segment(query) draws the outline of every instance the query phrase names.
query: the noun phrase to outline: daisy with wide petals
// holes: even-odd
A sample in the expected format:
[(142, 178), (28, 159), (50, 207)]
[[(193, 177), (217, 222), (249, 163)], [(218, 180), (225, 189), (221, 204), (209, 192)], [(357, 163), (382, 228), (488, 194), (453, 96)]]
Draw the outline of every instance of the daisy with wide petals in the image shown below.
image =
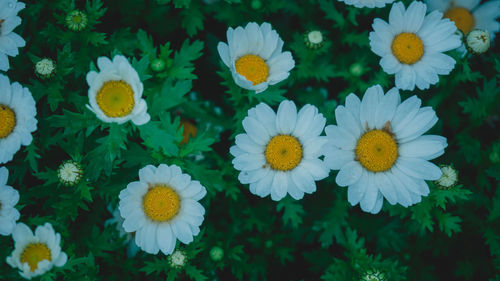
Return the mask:
[(11, 160), (16, 152), (21, 148), (21, 145), (27, 146), (33, 141), (32, 133), (37, 129), (36, 110), (36, 105), (32, 95), (28, 88), (22, 87), (19, 83), (15, 82), (11, 84), (8, 77), (4, 75), (0, 75), (0, 164), (5, 163)]
[(349, 5), (353, 5), (357, 8), (365, 8), (363, 7), (372, 8), (379, 8), (383, 7), (387, 4), (394, 2), (394, 0), (340, 0), (338, 1), (344, 2)]
[(305, 193), (312, 193), (316, 191), (315, 181), (328, 177), (329, 170), (320, 158), (322, 154), (322, 147), (326, 141), (325, 137), (320, 136), (325, 125), (326, 120), (316, 107), (308, 104), (303, 107), (298, 113), (295, 105), (292, 101), (286, 100), (281, 102), (276, 114), (268, 105), (261, 103), (248, 111), (248, 115), (242, 122), (245, 133), (236, 136), (235, 145), (230, 148), (230, 153), (235, 157), (232, 162), (235, 168), (241, 171), (238, 178), (242, 184), (250, 184), (250, 192), (261, 197), (271, 195), (272, 200), (279, 201), (288, 194), (296, 200), (302, 199)]
[(20, 215), (19, 211), (13, 207), (19, 202), (19, 192), (10, 186), (7, 185), (8, 175), (8, 170), (4, 167), (0, 167), (0, 235), (10, 235), (12, 232)]
[(496, 20), (500, 15), (500, 1), (497, 0), (493, 1), (485, 1), (482, 5), (480, 0), (424, 0), (430, 11), (437, 10), (443, 12), (445, 18), (448, 18), (454, 22), (458, 29), (466, 35), (474, 29), (481, 29), (486, 30), (490, 33), (490, 37), (494, 40), (495, 35), (500, 29), (500, 23)]
[(65, 264), (67, 260), (67, 254), (61, 251), (60, 243), (61, 237), (59, 233), (56, 233), (50, 223), (46, 223), (42, 226), (37, 227), (34, 234), (28, 226), (22, 223), (18, 223), (14, 229), (12, 235), (15, 244), (15, 248), (11, 255), (6, 260), (8, 264), (14, 268), (19, 268), (21, 276), (27, 279), (41, 275), (50, 270), (54, 265), (59, 267)]
[(206, 194), (206, 189), (197, 181), (191, 180), (190, 176), (182, 173), (178, 166), (161, 164), (157, 167), (149, 165), (139, 170), (139, 181), (129, 183), (126, 188), (119, 193), (120, 200), (119, 205), (120, 214), (124, 218), (123, 227), (126, 232), (135, 232), (135, 243), (143, 250), (151, 254), (156, 254), (161, 250), (164, 254), (169, 255), (174, 251), (177, 239), (184, 244), (189, 244), (200, 231), (199, 227), (204, 219), (205, 210), (199, 202)]
[(359, 203), (363, 211), (377, 214), (382, 207), (384, 198), (393, 205), (398, 203), (406, 207), (419, 202), (422, 196), (428, 195), (429, 189), (425, 180), (436, 180), (440, 178), (442, 173), (439, 167), (428, 161), (443, 154), (447, 143), (445, 137), (434, 135), (422, 135), (437, 123), (438, 119), (432, 107), (421, 107), (421, 101), (417, 96), (413, 96), (401, 103), (398, 89), (393, 88), (384, 95), (382, 88), (377, 84), (367, 90), (361, 102), (356, 95), (351, 94), (347, 97), (345, 106), (338, 106), (335, 111), (337, 125), (329, 125), (325, 129), (329, 142), (325, 145), (325, 162), (328, 167), (339, 172), (336, 177), (336, 183), (340, 186), (348, 186), (348, 200), (353, 206)]
[(15, 28), (21, 24), (22, 19), (16, 15), (21, 10), (25, 8), (25, 4), (16, 0), (0, 0), (0, 70), (5, 71), (9, 70), (9, 61), (7, 56), (16, 57), (19, 53), (18, 48), (25, 46), (25, 40), (17, 34), (13, 32), (14, 28)]
[(113, 122), (121, 124), (130, 120), (136, 125), (142, 125), (146, 123), (150, 120), (150, 116), (147, 112), (147, 106), (146, 101), (142, 98), (143, 86), (136, 71), (124, 56), (116, 55), (112, 61), (106, 57), (99, 57), (97, 62), (100, 72), (90, 71), (87, 75), (86, 79), (89, 86), (88, 94), (90, 105), (86, 106), (101, 120), (108, 123)]
[(372, 25), (374, 30), (369, 35), (371, 50), (381, 57), (380, 64), (385, 72), (389, 74), (395, 74), (395, 84), (397, 88), (405, 90), (412, 90), (416, 87), (422, 90), (426, 89), (439, 81), (438, 75), (448, 75), (454, 67), (456, 61), (449, 56), (442, 53), (456, 48), (461, 45), (460, 36), (455, 34), (456, 26), (448, 19), (443, 19), (440, 11), (434, 11), (426, 16), (426, 4), (414, 1), (406, 11), (402, 2), (393, 4), (389, 17), (389, 23), (377, 18)]
[(244, 29), (241, 26), (234, 29), (230, 27), (227, 31), (227, 44), (223, 42), (219, 42), (218, 47), (218, 51), (221, 58), (225, 65), (229, 67), (236, 84), (244, 89), (253, 90), (257, 93), (261, 92), (267, 89), (269, 85), (273, 85), (285, 79), (289, 76), (289, 71), (296, 65), (290, 52), (282, 52), (282, 48), (284, 43), (276, 31), (274, 31), (269, 23), (263, 23), (259, 26), (256, 22), (249, 22)]

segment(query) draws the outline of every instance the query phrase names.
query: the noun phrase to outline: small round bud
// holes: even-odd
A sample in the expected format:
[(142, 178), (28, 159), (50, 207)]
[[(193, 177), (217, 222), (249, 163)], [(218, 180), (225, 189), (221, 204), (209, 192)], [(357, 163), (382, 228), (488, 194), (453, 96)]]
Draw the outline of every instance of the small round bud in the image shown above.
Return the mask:
[(376, 270), (372, 269), (374, 270), (369, 270), (362, 276), (361, 281), (386, 281), (385, 274), (380, 272), (381, 271)]
[(83, 170), (80, 164), (72, 160), (67, 160), (62, 163), (59, 167), (57, 171), (57, 175), (60, 183), (66, 186), (73, 186), (79, 183), (81, 179), (83, 174)]
[(349, 68), (350, 74), (356, 77), (360, 77), (364, 72), (364, 69), (362, 64), (358, 63), (353, 63)]
[(44, 79), (48, 79), (54, 76), (56, 72), (56, 65), (54, 61), (52, 59), (48, 58), (44, 58), (40, 60), (35, 64), (35, 73), (39, 78)]
[(318, 49), (322, 47), (324, 42), (323, 35), (321, 31), (317, 30), (312, 30), (314, 31), (309, 31), (304, 34), (304, 41), (306, 46), (311, 49)]
[(160, 72), (164, 70), (166, 66), (165, 61), (161, 59), (157, 58), (150, 63), (150, 65), (153, 71), (158, 72)]
[(175, 250), (168, 258), (169, 262), (171, 266), (176, 268), (180, 268), (184, 267), (187, 262), (187, 257), (184, 251), (179, 250)]
[(262, 6), (262, 4), (260, 0), (252, 0), (251, 5), (252, 9), (257, 10), (261, 8)]
[(458, 181), (458, 171), (450, 165), (446, 165), (441, 167), (442, 174), (441, 178), (435, 181), (435, 185), (436, 184), (438, 188), (447, 190), (450, 189), (456, 185)]
[(273, 245), (273, 241), (271, 240), (267, 240), (265, 243), (265, 247), (267, 248), (271, 248)]
[(66, 16), (65, 20), (67, 27), (71, 30), (76, 31), (80, 31), (86, 28), (88, 22), (87, 15), (83, 12), (78, 10), (74, 10), (70, 12)]
[(224, 256), (224, 252), (222, 248), (217, 246), (213, 246), (209, 253), (209, 254), (212, 260), (215, 261), (220, 261), (223, 257)]
[(475, 54), (481, 54), (485, 52), (489, 49), (491, 41), (489, 32), (485, 30), (483, 30), (475, 29), (468, 33), (467, 38), (466, 36), (465, 44), (466, 46), (469, 51)]

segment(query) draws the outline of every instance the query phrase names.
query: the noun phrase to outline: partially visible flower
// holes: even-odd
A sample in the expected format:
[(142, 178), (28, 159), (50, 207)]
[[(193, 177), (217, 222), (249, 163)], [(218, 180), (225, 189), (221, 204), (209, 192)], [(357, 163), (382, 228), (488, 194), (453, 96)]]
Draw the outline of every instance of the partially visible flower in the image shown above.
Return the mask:
[(30, 228), (23, 223), (18, 223), (15, 227), (12, 235), (15, 244), (15, 248), (11, 255), (6, 260), (8, 264), (14, 268), (19, 268), (21, 277), (28, 279), (44, 274), (51, 269), (54, 265), (60, 267), (66, 263), (67, 259), (67, 254), (61, 251), (60, 243), (61, 237), (59, 233), (56, 233), (50, 223), (46, 223), (42, 226), (37, 226), (34, 236)]
[(413, 96), (402, 102), (398, 89), (394, 87), (385, 94), (383, 90), (378, 84), (367, 89), (361, 101), (354, 93), (347, 96), (345, 106), (338, 106), (335, 111), (337, 125), (330, 125), (324, 128), (329, 142), (324, 146), (325, 153), (325, 164), (333, 170), (340, 170), (335, 179), (338, 186), (348, 186), (347, 194), (348, 200), (353, 206), (359, 203), (362, 210), (375, 214), (381, 210), (385, 198), (391, 205), (400, 204), (405, 207), (421, 202), (421, 196), (428, 196), (429, 190), (426, 180), (438, 180), (442, 174), (440, 168), (429, 161), (443, 154), (447, 144), (446, 138), (436, 135), (422, 135), (428, 130), (434, 126), (438, 120), (435, 111), (430, 107), (421, 107), (421, 101), (417, 96)]
[(21, 145), (27, 146), (33, 141), (32, 133), (37, 129), (36, 110), (36, 103), (31, 93), (28, 88), (22, 87), (19, 83), (15, 82), (11, 84), (8, 77), (4, 75), (0, 75), (0, 164), (11, 161), (15, 153), (20, 150)]
[(490, 35), (488, 31), (484, 30), (472, 30), (467, 36), (465, 41), (467, 49), (471, 52), (475, 54), (481, 54), (485, 52), (489, 49), (491, 40), (490, 39)]
[(309, 31), (304, 34), (304, 41), (306, 46), (311, 49), (318, 49), (323, 46), (324, 42), (324, 40), (322, 32), (318, 30), (312, 30), (314, 31)]
[(458, 48), (461, 44), (459, 36), (455, 34), (456, 27), (447, 19), (442, 19), (442, 13), (434, 11), (426, 16), (426, 5), (421, 2), (413, 1), (406, 10), (402, 2), (393, 4), (389, 16), (389, 23), (378, 18), (374, 20), (372, 27), (374, 31), (370, 32), (369, 37), (371, 49), (374, 53), (381, 57), (380, 64), (385, 72), (389, 74), (395, 74), (395, 83), (397, 88), (405, 90), (412, 90), (416, 87), (423, 90), (428, 88), (439, 81), (438, 75), (448, 75), (455, 66), (455, 60), (443, 52)]
[(168, 260), (171, 266), (175, 268), (181, 268), (185, 266), (187, 262), (188, 259), (185, 252), (181, 250), (175, 250), (172, 254), (168, 256)]
[(379, 8), (383, 7), (387, 4), (391, 3), (395, 0), (338, 0), (346, 4), (355, 6), (357, 8), (361, 8), (365, 7), (370, 8)]
[(248, 111), (248, 115), (242, 122), (245, 132), (236, 136), (235, 145), (230, 148), (230, 153), (235, 157), (232, 162), (235, 169), (241, 171), (237, 179), (243, 184), (249, 184), (250, 192), (261, 197), (271, 196), (271, 200), (278, 201), (282, 199), (288, 194), (296, 200), (302, 199), (305, 193), (311, 194), (316, 191), (316, 182), (327, 177), (329, 170), (319, 157), (324, 154), (323, 146), (326, 142), (326, 138), (321, 136), (326, 120), (316, 107), (308, 104), (298, 111), (293, 101), (285, 100), (280, 103), (276, 114), (266, 103), (261, 103)]
[(79, 10), (74, 10), (70, 12), (66, 16), (65, 20), (67, 27), (71, 30), (76, 31), (80, 31), (86, 28), (88, 22), (87, 15), (83, 12)]
[(437, 180), (435, 182), (439, 189), (450, 189), (456, 185), (458, 181), (458, 172), (454, 167), (450, 165), (446, 165), (441, 167), (442, 176)]
[(46, 79), (50, 78), (54, 76), (56, 72), (56, 66), (55, 61), (49, 58), (44, 58), (40, 60), (35, 64), (35, 73), (38, 77), (42, 79)]
[(143, 85), (139, 78), (137, 71), (133, 68), (125, 57), (121, 55), (116, 55), (112, 61), (106, 57), (99, 57), (97, 62), (100, 72), (90, 71), (87, 75), (86, 79), (89, 86), (88, 94), (90, 105), (86, 106), (101, 120), (108, 123), (114, 122), (120, 124), (124, 123), (130, 120), (137, 126), (145, 124), (150, 121), (150, 116), (147, 112), (147, 106), (146, 101), (142, 98), (143, 90)]
[(430, 11), (437, 10), (444, 13), (444, 17), (449, 19), (455, 23), (456, 27), (462, 31), (466, 35), (474, 29), (480, 29), (488, 31), (492, 40), (494, 39), (496, 32), (500, 31), (500, 25), (496, 20), (500, 15), (500, 1), (496, 0), (492, 1), (484, 1), (481, 5), (481, 1), (463, 0), (424, 0)]
[(25, 4), (16, 0), (0, 0), (0, 70), (6, 71), (10, 68), (9, 63), (8, 56), (14, 57), (19, 54), (18, 48), (25, 46), (25, 40), (17, 34), (12, 31), (21, 24), (22, 20), (16, 15), (19, 11), (25, 8)]
[(362, 276), (361, 281), (387, 281), (386, 277), (385, 279), (385, 274), (377, 270), (369, 270)]
[(212, 260), (215, 261), (220, 261), (223, 257), (224, 256), (224, 252), (222, 248), (218, 246), (213, 246), (209, 253), (209, 254)]
[(7, 185), (8, 175), (8, 170), (4, 167), (0, 167), (0, 235), (10, 235), (14, 229), (17, 220), (19, 219), (20, 215), (19, 211), (14, 207), (19, 201), (19, 192), (12, 187)]
[(78, 162), (71, 160), (67, 160), (62, 162), (59, 166), (57, 171), (57, 175), (60, 182), (62, 184), (66, 186), (73, 186), (79, 183), (81, 179), (83, 174), (83, 170), (81, 166)]
[(181, 118), (179, 128), (183, 127), (183, 134), (182, 132), (183, 138), (180, 144), (184, 144), (188, 143), (189, 139), (192, 137), (196, 137), (198, 129), (191, 121), (187, 119)]
[(127, 246), (127, 257), (134, 257), (140, 249), (135, 243), (134, 238), (135, 232), (129, 233), (131, 232), (126, 232), (124, 228), (123, 229), (124, 218), (121, 217), (120, 212), (118, 208), (113, 209), (109, 204), (107, 209), (112, 213), (113, 217), (105, 221), (104, 225), (107, 226), (113, 224), (118, 232), (120, 237), (124, 238), (124, 242)]
[(223, 42), (219, 42), (218, 47), (218, 51), (221, 58), (224, 63), (230, 70), (236, 84), (245, 89), (254, 90), (257, 94), (267, 89), (269, 85), (273, 85), (285, 79), (289, 76), (289, 71), (296, 65), (290, 52), (282, 52), (283, 41), (269, 23), (263, 23), (259, 26), (256, 22), (249, 22), (244, 29), (241, 25), (235, 29), (230, 27), (227, 31), (227, 44)]
[(171, 254), (174, 250), (178, 238), (184, 245), (193, 242), (193, 237), (199, 234), (201, 225), (204, 219), (205, 210), (199, 202), (206, 194), (206, 189), (198, 181), (192, 180), (190, 176), (182, 173), (181, 169), (175, 165), (169, 166), (162, 164), (157, 167), (149, 165), (139, 170), (139, 181), (131, 182), (119, 194), (119, 206), (120, 214), (124, 219), (123, 226), (126, 232), (136, 232), (135, 239), (136, 244), (144, 251), (151, 254), (157, 254), (160, 250), (167, 255)]

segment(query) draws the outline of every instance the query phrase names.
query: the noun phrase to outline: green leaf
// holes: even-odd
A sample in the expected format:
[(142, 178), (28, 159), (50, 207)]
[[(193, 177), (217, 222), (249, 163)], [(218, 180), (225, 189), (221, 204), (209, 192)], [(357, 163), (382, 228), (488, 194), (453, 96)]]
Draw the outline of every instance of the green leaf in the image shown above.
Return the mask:
[(208, 277), (204, 275), (203, 275), (202, 271), (193, 266), (189, 264), (185, 266), (185, 271), (188, 277), (192, 278), (197, 281), (204, 281), (208, 279)]
[(163, 84), (159, 93), (155, 94), (151, 99), (149, 99), (151, 107), (150, 114), (153, 116), (157, 116), (162, 115), (165, 111), (181, 104), (187, 101), (185, 95), (191, 90), (192, 86), (192, 80), (186, 80), (176, 81), (175, 84), (173, 79), (167, 79)]
[(172, 121), (169, 112), (162, 114), (160, 121), (151, 121), (146, 124), (139, 127), (140, 136), (143, 140), (145, 145), (153, 149), (162, 153), (167, 156), (177, 156), (179, 152), (178, 144), (182, 141), (183, 136), (181, 131), (176, 129), (180, 126), (180, 118), (176, 117), (172, 123)]
[(180, 79), (195, 79), (198, 77), (192, 73), (195, 69), (192, 61), (195, 60), (201, 56), (204, 43), (201, 41), (195, 41), (190, 45), (189, 40), (185, 40), (180, 50), (174, 54), (174, 58), (172, 62), (172, 66), (165, 72), (158, 75), (158, 76), (163, 78), (168, 77)]
[(284, 198), (285, 199), (280, 200), (275, 209), (279, 212), (282, 210), (284, 210), (282, 219), (285, 225), (291, 225), (295, 230), (302, 222), (302, 215), (304, 214), (304, 210), (302, 206), (299, 202), (288, 197)]

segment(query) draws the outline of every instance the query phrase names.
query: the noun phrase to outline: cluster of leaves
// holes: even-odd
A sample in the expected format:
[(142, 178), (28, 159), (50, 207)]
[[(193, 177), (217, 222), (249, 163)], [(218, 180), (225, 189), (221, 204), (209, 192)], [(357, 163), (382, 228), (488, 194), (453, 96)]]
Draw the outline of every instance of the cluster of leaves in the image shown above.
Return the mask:
[[(33, 1), (20, 13), (23, 23), (17, 30), (28, 42), (19, 56), (10, 59), (9, 78), (29, 88), (37, 102), (38, 127), (31, 145), (23, 148), (8, 165), (10, 184), (20, 191), (21, 220), (32, 228), (49, 221), (62, 236), (62, 249), (70, 256), (67, 264), (42, 275), (41, 280), (255, 280), (358, 280), (369, 270), (374, 269), (384, 273), (388, 280), (500, 280), (500, 180), (499, 101), (500, 55), (492, 49), (483, 56), (462, 56), (452, 52), (458, 63), (450, 76), (441, 76), (439, 84), (426, 91), (401, 92), (404, 99), (416, 93), (426, 106), (433, 106), (441, 120), (430, 132), (448, 137), (446, 153), (435, 162), (452, 165), (459, 171), (460, 184), (449, 190), (440, 189), (432, 183), (430, 195), (414, 206), (407, 208), (385, 204), (381, 213), (373, 216), (347, 204), (346, 190), (335, 185), (335, 172), (318, 184), (318, 191), (298, 202), (288, 197), (278, 203), (249, 194), (248, 187), (239, 183), (228, 152), (235, 135), (242, 132), (241, 122), (250, 108), (261, 102), (274, 106), (284, 99), (294, 100), (299, 107), (308, 103), (317, 106), (331, 124), (335, 124), (333, 111), (351, 91), (360, 95), (371, 85), (380, 84), (385, 90), (394, 86), (393, 77), (381, 71), (378, 57), (369, 50), (368, 34), (374, 17), (387, 18), (389, 7), (378, 9), (358, 9), (333, 0), (288, 1), (146, 0), (77, 1), (55, 0), (51, 1)], [(164, 254), (150, 255), (141, 251), (131, 258), (114, 224), (105, 224), (118, 202), (118, 194), (129, 182), (137, 180), (137, 171), (147, 164), (176, 164), (207, 188), (208, 194), (201, 202), (207, 211), (201, 232), (190, 245), (176, 245), (186, 253), (188, 260), (184, 268), (173, 268)], [(244, 25), (249, 21), (270, 22), (285, 42), (284, 49), (292, 52), (296, 65), (288, 79), (257, 95), (235, 85), (230, 72), (220, 60), (216, 48), (218, 41), (225, 41), (226, 27)], [(100, 56), (111, 57), (121, 53), (129, 59), (142, 81), (151, 121), (144, 125), (102, 123), (85, 106), (88, 102), (86, 76)], [(58, 184), (56, 172), (58, 165), (68, 158), (80, 162), (84, 169), (84, 180), (73, 188)], [(34, 74), (33, 65), (44, 56), (57, 62), (57, 74), (45, 81)], [(76, 8), (88, 15), (88, 26), (80, 32), (70, 31), (65, 24), (65, 16)], [(304, 31), (322, 30), (325, 43), (315, 51), (304, 44)], [(3, 262), (0, 268), (0, 280), (22, 280), (16, 271)], [(4, 259), (14, 250), (11, 237), (0, 237), (0, 258)], [(183, 144), (183, 125), (186, 120), (196, 125), (198, 133)], [(212, 259), (209, 252), (215, 245), (224, 251), (222, 259)], [(150, 63), (158, 59), (165, 63), (165, 68), (153, 70)]]

